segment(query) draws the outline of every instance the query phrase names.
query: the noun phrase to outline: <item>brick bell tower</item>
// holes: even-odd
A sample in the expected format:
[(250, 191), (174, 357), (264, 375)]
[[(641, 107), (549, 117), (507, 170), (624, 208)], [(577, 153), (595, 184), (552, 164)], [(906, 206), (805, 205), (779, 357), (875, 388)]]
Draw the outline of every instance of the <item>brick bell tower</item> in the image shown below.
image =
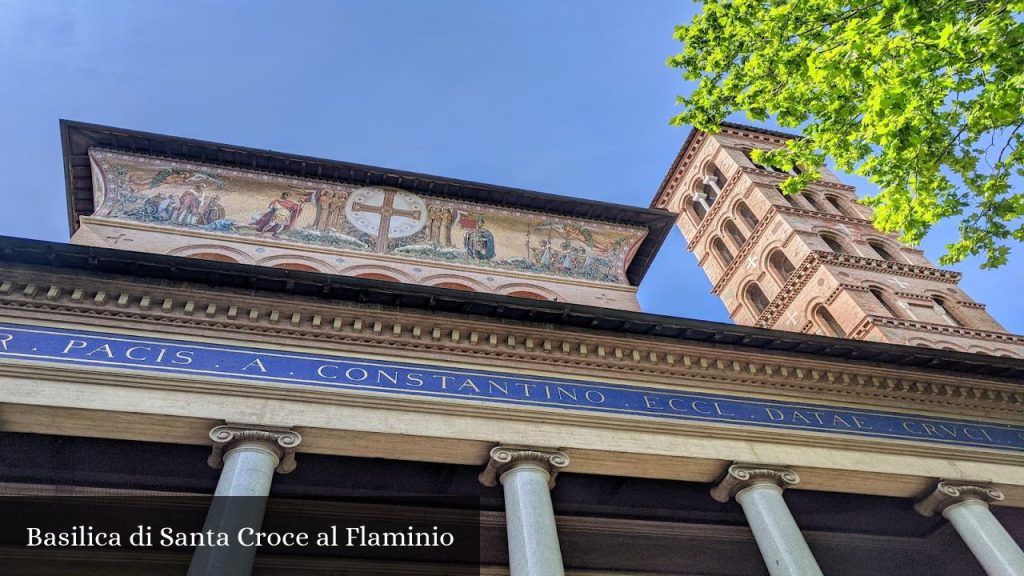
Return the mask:
[(1010, 334), (976, 302), (957, 286), (961, 274), (936, 268), (922, 252), (872, 228), (870, 207), (856, 203), (855, 190), (824, 168), (821, 179), (797, 196), (784, 196), (777, 187), (790, 175), (752, 162), (751, 150), (780, 148), (793, 135), (733, 124), (723, 124), (719, 133), (711, 135), (695, 130), (689, 135), (651, 205), (678, 214), (677, 224), (731, 317), (737, 324), (839, 337), (1024, 358), (1024, 337)]

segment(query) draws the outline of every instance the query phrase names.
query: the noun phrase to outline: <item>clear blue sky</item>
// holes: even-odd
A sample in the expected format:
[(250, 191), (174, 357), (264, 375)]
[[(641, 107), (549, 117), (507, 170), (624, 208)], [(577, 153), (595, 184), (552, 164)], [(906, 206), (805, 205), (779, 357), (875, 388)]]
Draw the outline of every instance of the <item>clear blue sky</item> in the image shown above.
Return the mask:
[[(668, 125), (675, 95), (689, 89), (663, 61), (678, 47), (672, 38), (673, 25), (689, 20), (698, 5), (678, 0), (606, 1), (341, 0), (314, 2), (72, 1), (0, 0), (0, 228), (1, 234), (58, 241), (68, 240), (58, 118), (64, 118), (442, 175), (646, 207), (689, 130)], [(678, 232), (671, 233), (639, 292), (646, 311), (728, 322), (726, 313)], [(965, 273), (962, 286), (1010, 330), (1024, 333), (1024, 309), (1015, 290), (1024, 289), (1024, 254), (1017, 253), (1011, 265), (995, 271), (981, 271), (973, 260), (955, 268)], [(922, 247), (936, 260), (953, 227), (935, 230)], [(858, 178), (845, 179), (868, 190)]]

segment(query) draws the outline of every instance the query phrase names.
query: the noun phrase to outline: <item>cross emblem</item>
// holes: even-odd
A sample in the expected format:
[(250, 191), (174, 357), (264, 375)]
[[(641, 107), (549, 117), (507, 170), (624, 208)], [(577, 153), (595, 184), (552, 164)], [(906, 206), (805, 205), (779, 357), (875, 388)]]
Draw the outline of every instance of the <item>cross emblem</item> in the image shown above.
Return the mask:
[(792, 310), (788, 310), (786, 315), (787, 317), (788, 323), (789, 325), (793, 325), (797, 324), (797, 319), (796, 315)]
[(747, 268), (752, 270), (756, 268), (757, 266), (757, 259), (753, 256), (748, 256), (747, 261)]
[(617, 301), (613, 298), (607, 296), (607, 295), (603, 293), (598, 296), (594, 299), (603, 302), (613, 302)]
[(887, 282), (902, 289), (909, 287), (909, 283), (903, 281), (897, 278), (887, 278)]
[(135, 240), (129, 238), (126, 234), (122, 232), (117, 236), (107, 236), (106, 239), (111, 241), (112, 244), (117, 245), (120, 241), (131, 242)]
[(350, 206), (353, 213), (362, 212), (380, 215), (380, 220), (377, 231), (376, 252), (386, 254), (391, 225), (392, 217), (403, 217), (415, 221), (420, 220), (423, 216), (422, 210), (406, 210), (395, 207), (395, 197), (397, 190), (382, 188), (383, 196), (381, 205), (372, 205), (356, 201)]

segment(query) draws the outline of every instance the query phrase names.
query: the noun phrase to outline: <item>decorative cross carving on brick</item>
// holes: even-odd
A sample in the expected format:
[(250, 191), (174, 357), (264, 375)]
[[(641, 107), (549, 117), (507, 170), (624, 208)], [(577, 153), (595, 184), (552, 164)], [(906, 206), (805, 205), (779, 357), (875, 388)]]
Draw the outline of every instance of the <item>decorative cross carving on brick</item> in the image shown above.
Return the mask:
[(793, 325), (797, 324), (798, 320), (796, 315), (792, 310), (788, 310), (786, 314), (788, 322), (789, 325)]
[(615, 298), (608, 297), (605, 293), (602, 293), (594, 299), (604, 303), (616, 302)]
[(909, 283), (906, 282), (897, 278), (888, 278), (886, 281), (895, 286), (897, 286), (902, 289), (909, 287)]
[(753, 256), (748, 256), (747, 261), (747, 268), (752, 270), (756, 268), (757, 266), (757, 258)]

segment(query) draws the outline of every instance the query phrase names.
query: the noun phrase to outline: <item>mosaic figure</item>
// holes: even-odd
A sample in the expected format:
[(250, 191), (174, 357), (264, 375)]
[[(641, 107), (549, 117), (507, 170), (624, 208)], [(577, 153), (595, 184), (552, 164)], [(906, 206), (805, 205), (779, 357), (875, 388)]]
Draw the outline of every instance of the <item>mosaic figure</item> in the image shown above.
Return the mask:
[(272, 201), (265, 212), (251, 224), (262, 234), (271, 233), (272, 236), (276, 236), (285, 231), (293, 228), (302, 211), (302, 203), (309, 199), (303, 199), (298, 202), (291, 200), (292, 192), (284, 191), (279, 198)]

